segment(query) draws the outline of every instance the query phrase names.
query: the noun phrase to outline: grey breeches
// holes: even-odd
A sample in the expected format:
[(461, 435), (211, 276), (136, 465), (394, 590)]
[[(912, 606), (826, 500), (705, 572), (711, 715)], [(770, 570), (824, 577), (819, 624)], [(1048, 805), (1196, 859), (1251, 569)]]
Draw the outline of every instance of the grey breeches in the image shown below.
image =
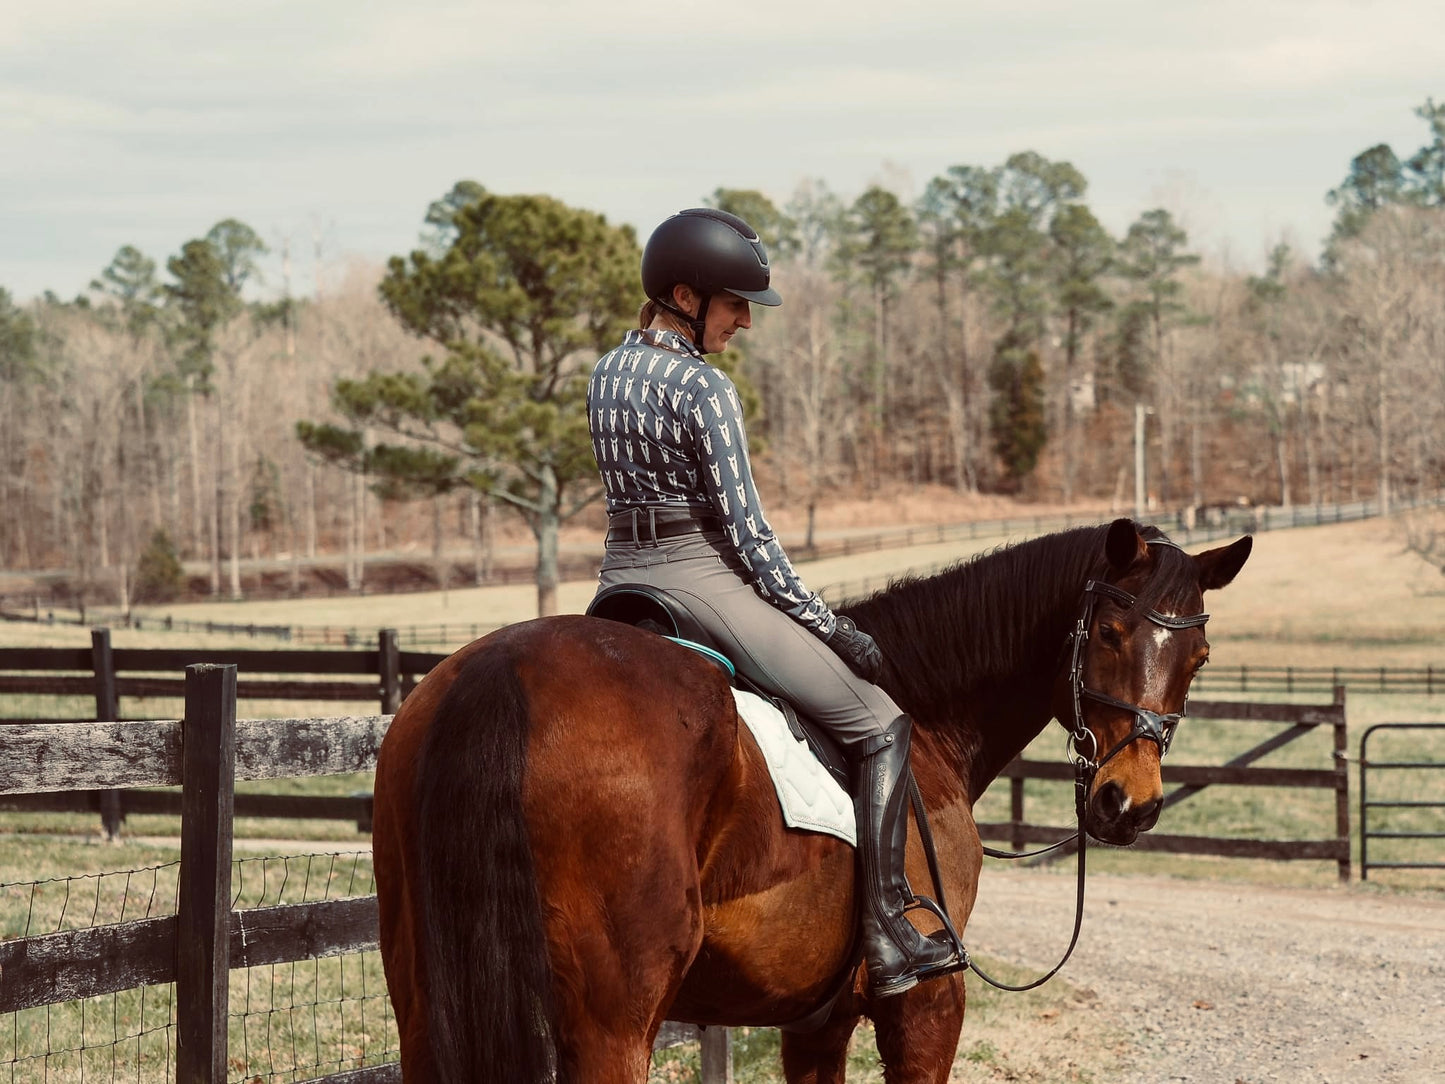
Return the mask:
[(609, 543), (599, 580), (602, 588), (624, 583), (639, 583), (661, 588), (678, 597), (716, 640), (719, 648), (734, 660), (746, 657), (767, 691), (791, 701), (801, 713), (823, 725), (844, 745), (878, 735), (903, 712), (882, 689), (856, 676), (820, 638), (760, 597), (743, 577), (741, 563), (728, 549), (723, 535), (693, 533), (638, 546), (630, 542)]

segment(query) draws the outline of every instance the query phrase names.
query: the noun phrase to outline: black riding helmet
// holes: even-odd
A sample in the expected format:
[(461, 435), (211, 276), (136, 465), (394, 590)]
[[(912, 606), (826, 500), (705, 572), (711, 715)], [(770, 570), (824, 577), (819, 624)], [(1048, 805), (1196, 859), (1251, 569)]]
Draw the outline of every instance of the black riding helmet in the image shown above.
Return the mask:
[[(696, 344), (702, 348), (703, 328), (712, 295), (725, 291), (746, 300), (767, 306), (780, 306), (782, 297), (770, 286), (770, 268), (767, 253), (756, 232), (743, 219), (723, 211), (709, 208), (692, 208), (674, 214), (654, 230), (644, 249), (641, 267), (642, 283), (648, 298), (688, 323)], [(702, 299), (697, 316), (690, 316), (678, 308), (671, 297), (675, 285), (684, 283), (697, 291)]]

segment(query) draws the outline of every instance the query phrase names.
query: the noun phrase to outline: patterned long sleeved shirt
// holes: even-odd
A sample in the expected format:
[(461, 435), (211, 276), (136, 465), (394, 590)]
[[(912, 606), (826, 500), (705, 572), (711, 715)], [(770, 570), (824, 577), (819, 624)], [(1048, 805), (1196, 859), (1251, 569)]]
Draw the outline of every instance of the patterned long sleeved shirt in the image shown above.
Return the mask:
[(589, 426), (595, 455), (605, 487), (608, 513), (653, 507), (686, 508), (719, 516), (732, 546), (748, 570), (750, 582), (759, 595), (825, 639), (833, 632), (837, 620), (825, 601), (805, 587), (763, 513), (748, 458), (741, 405), (733, 382), (680, 334), (664, 329), (630, 330), (621, 345), (597, 361), (588, 389)]

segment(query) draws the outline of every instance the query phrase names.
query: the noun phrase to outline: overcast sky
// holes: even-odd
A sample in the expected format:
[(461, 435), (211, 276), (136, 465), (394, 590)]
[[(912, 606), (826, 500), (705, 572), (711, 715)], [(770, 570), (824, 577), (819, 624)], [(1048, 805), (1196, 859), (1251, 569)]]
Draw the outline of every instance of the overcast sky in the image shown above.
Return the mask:
[[(717, 186), (759, 188), (781, 205), (804, 178), (816, 177), (848, 199), (876, 180), (913, 199), (932, 176), (955, 164), (995, 165), (1021, 149), (1072, 162), (1089, 180), (1088, 204), (1117, 235), (1141, 212), (1163, 204), (1184, 220), (1196, 249), (1252, 270), (1281, 236), (1314, 257), (1333, 215), (1323, 200), (1359, 151), (1384, 140), (1404, 157), (1426, 142), (1427, 128), (1411, 111), (1428, 97), (1445, 98), (1445, 3), (1440, 0), (872, 0), (644, 3), (639, 0), (474, 0), (468, 3), (321, 0), (0, 0), (0, 285), (22, 300), (50, 289), (67, 298), (84, 289), (123, 244), (133, 244), (160, 263), (225, 216), (244, 220), (276, 249), (291, 238), (298, 293), (314, 282), (311, 249), (318, 228), (329, 266), (353, 255), (378, 262), (415, 246), (427, 204), (465, 177), (501, 193), (544, 192), (647, 231), (671, 211), (700, 203)], [(280, 292), (279, 262), (271, 260), (264, 293)]]

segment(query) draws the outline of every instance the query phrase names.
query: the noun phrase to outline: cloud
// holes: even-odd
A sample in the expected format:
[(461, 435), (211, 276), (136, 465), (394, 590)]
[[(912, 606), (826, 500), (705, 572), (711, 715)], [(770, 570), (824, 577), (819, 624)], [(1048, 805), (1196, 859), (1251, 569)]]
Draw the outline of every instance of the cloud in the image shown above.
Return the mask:
[[(469, 0), (465, 2), (130, 0), (55, 0), (18, 6), (0, 25), (0, 281), (24, 297), (46, 287), (73, 293), (127, 240), (160, 255), (231, 214), (269, 235), (320, 216), (334, 223), (339, 243), (379, 257), (413, 244), (426, 203), (466, 176), (501, 191), (544, 191), (646, 229), (665, 212), (694, 203), (721, 184), (758, 188), (783, 201), (803, 177), (820, 177), (845, 196), (872, 181), (887, 161), (917, 186), (953, 163), (992, 165), (1023, 148), (1075, 162), (1087, 175), (1095, 208), (1118, 230), (1168, 175), (1185, 176), (1224, 211), (1215, 216), (1252, 252), (1259, 223), (1298, 224), (1317, 236), (1324, 196), (1363, 147), (1387, 139), (1409, 152), (1425, 137), (1411, 109), (1432, 94), (1442, 97), (1438, 42), (1445, 39), (1445, 4), (1412, 0), (1374, 6), (1339, 0), (1221, 0), (1164, 4), (1142, 0), (889, 0), (653, 4), (651, 0)], [(53, 280), (59, 251), (81, 253), (67, 281)]]

